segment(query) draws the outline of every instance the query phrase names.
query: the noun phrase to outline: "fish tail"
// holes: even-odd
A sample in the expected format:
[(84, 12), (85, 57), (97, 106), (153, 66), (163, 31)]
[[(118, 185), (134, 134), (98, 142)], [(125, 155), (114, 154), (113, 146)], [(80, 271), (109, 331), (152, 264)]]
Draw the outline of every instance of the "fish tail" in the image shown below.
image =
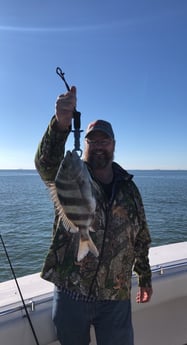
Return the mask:
[(77, 258), (78, 261), (81, 261), (89, 252), (90, 251), (94, 256), (98, 257), (99, 255), (99, 253), (97, 249), (90, 236), (89, 237), (89, 238), (85, 240), (84, 240), (80, 238), (79, 247)]

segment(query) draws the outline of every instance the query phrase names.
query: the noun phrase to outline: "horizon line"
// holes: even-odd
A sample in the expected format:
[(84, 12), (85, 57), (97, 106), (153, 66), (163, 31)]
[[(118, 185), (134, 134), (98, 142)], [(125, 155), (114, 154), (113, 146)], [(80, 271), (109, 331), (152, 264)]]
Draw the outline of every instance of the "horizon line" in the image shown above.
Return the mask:
[[(187, 168), (123, 168), (126, 170), (133, 170), (146, 171), (144, 170), (149, 171), (187, 171)], [(37, 171), (37, 169), (35, 168), (0, 168), (0, 171), (23, 171), (27, 170), (32, 171)]]

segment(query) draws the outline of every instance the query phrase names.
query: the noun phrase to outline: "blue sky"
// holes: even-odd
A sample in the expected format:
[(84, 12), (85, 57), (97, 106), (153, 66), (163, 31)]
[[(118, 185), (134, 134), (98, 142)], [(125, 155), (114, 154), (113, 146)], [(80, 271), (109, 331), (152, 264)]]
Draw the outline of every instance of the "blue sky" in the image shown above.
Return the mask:
[[(125, 169), (187, 169), (187, 28), (187, 0), (181, 0), (82, 0), (31, 0), (0, 0), (0, 109), (0, 169), (34, 168), (34, 157), (37, 146), (54, 112), (55, 101), (58, 95), (66, 91), (64, 84), (55, 71), (57, 66), (61, 67), (69, 84), (77, 86), (77, 108), (81, 113), (81, 128), (85, 129), (88, 123), (98, 118), (106, 119), (112, 123), (116, 136), (116, 147), (115, 158)], [(67, 141), (67, 149), (73, 149), (73, 133)], [(84, 134), (81, 134), (82, 148)]]

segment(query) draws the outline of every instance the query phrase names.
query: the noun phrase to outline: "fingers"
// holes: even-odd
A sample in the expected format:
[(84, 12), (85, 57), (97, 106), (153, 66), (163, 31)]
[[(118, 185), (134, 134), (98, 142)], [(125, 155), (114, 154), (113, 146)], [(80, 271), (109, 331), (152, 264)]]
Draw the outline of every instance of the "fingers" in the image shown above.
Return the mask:
[(69, 89), (71, 90), (66, 92), (66, 93), (59, 95), (57, 99), (60, 98), (60, 99), (64, 99), (73, 97), (76, 98), (76, 88), (77, 87), (73, 86)]
[(63, 129), (67, 129), (71, 124), (71, 122), (73, 115), (73, 111), (75, 110), (76, 106), (76, 90), (75, 86), (72, 86), (70, 90), (66, 93), (59, 96), (58, 97), (56, 101), (55, 108), (56, 117), (58, 124), (59, 128)]
[(70, 90), (72, 94), (74, 94), (76, 97), (76, 87), (74, 86), (72, 86)]
[(75, 109), (76, 105), (76, 89), (77, 88), (73, 87), (65, 94), (63, 94), (58, 97), (56, 103), (56, 112), (58, 113), (65, 110), (72, 111)]
[(148, 288), (140, 287), (137, 293), (136, 300), (137, 303), (145, 303), (150, 301), (153, 291), (152, 288)]

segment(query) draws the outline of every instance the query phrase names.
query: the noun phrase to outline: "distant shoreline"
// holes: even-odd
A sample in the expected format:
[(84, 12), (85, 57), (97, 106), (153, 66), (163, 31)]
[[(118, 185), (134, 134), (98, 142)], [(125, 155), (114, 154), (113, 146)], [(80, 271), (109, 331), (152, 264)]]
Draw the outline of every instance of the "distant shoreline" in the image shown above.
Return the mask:
[[(124, 168), (128, 171), (159, 171), (157, 172), (162, 171), (170, 172), (168, 171), (180, 172), (187, 171), (187, 169), (160, 169), (158, 168), (148, 169), (132, 168), (134, 169), (128, 168)], [(36, 172), (37, 172), (37, 170), (33, 168), (34, 169), (23, 169), (25, 168), (5, 169), (7, 168), (3, 169), (1, 167), (0, 172), (3, 171), (1, 172), (10, 171), (21, 171), (19, 172), (24, 171), (26, 171), (31, 172), (29, 171)]]

